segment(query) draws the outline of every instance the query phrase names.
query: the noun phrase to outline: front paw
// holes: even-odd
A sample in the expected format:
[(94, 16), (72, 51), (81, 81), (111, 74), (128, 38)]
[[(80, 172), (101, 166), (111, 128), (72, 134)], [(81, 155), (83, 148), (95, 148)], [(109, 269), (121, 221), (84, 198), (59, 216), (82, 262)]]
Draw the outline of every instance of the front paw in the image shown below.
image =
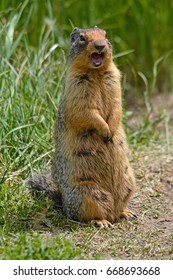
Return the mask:
[(110, 128), (110, 134), (103, 140), (106, 142), (113, 142), (113, 138), (115, 134), (115, 130), (111, 130)]
[(112, 142), (112, 137), (110, 136), (106, 136), (108, 137), (103, 137), (103, 140), (106, 144), (108, 142)]
[(108, 126), (105, 128), (101, 130), (103, 131), (100, 131), (100, 134), (104, 141), (105, 142), (106, 142), (110, 141), (112, 137), (111, 138), (111, 134)]

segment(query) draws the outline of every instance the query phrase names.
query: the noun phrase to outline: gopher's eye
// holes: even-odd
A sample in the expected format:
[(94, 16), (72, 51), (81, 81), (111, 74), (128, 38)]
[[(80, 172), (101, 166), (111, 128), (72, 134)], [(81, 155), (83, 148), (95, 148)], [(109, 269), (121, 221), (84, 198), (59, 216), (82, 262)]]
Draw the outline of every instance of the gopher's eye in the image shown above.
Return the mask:
[(80, 37), (80, 41), (85, 41), (85, 39), (84, 35), (81, 34)]

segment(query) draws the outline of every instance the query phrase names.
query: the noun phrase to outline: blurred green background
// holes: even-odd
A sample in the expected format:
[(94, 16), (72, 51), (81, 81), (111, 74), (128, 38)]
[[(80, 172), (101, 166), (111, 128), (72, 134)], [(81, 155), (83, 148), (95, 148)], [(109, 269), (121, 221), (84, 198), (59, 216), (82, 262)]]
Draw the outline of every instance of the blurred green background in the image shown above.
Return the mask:
[[(106, 30), (109, 38), (113, 45), (117, 64), (126, 77), (126, 92), (131, 90), (140, 95), (143, 91), (139, 90), (146, 87), (150, 94), (157, 92), (168, 92), (172, 91), (173, 85), (173, 69), (172, 65), (173, 61), (173, 41), (172, 37), (173, 19), (173, 1), (169, 0), (162, 0), (158, 1), (152, 0), (111, 0), (107, 1), (103, 0), (90, 0), (86, 1), (76, 0), (28, 0), (24, 1), (12, 0), (0, 0), (0, 12), (1, 36), (3, 32), (2, 26), (16, 15), (16, 8), (20, 15), (16, 23), (14, 36), (19, 36), (21, 31), (23, 32), (18, 44), (25, 39), (30, 47), (38, 48), (40, 39), (44, 32), (47, 30), (51, 31), (52, 44), (58, 43), (67, 55), (69, 46), (69, 35), (73, 26), (89, 28), (95, 25)], [(0, 43), (3, 44), (2, 38)]]

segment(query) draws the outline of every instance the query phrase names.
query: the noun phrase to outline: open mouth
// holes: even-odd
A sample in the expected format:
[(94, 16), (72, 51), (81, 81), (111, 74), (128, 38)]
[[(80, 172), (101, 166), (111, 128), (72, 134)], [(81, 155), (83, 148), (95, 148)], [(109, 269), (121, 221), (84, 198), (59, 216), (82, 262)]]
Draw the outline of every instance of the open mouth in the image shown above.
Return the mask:
[(91, 62), (94, 67), (98, 67), (102, 65), (103, 61), (104, 54), (102, 53), (96, 53), (96, 52), (92, 54), (91, 57)]

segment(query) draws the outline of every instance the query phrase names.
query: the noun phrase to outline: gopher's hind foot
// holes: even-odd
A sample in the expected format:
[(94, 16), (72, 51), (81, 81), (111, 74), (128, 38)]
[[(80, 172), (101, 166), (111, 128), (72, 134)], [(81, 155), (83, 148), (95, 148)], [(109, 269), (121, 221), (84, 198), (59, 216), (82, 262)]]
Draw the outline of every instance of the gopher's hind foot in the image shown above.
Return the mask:
[(100, 227), (101, 228), (112, 228), (113, 227), (113, 223), (112, 225), (109, 221), (102, 219), (104, 220), (93, 220), (93, 223)]

